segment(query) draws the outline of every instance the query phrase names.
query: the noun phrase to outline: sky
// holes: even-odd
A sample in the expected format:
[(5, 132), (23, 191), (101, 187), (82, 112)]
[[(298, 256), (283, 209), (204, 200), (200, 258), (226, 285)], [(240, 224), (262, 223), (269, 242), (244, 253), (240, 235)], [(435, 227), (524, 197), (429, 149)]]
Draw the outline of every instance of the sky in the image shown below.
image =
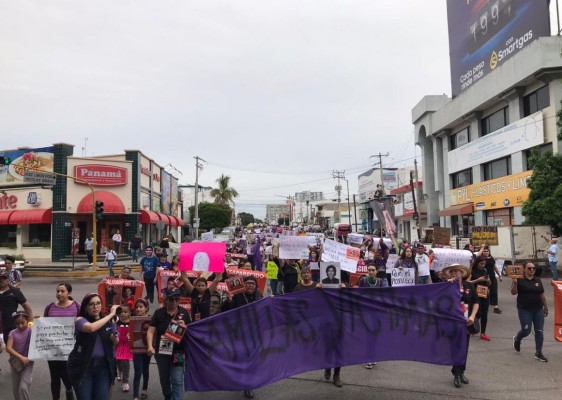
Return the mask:
[(231, 177), (231, 184), (239, 193), (235, 208), (264, 218), (266, 203), (281, 203), (299, 191), (323, 191), (327, 198), (336, 198), (332, 171), (344, 171), (352, 193), (357, 193), (357, 176), (373, 167), (372, 155), (390, 153), (382, 160), (385, 167), (410, 167), (420, 150), (415, 147), (411, 110), (426, 94), (451, 94), (446, 6), (446, 1), (337, 0), (173, 0), (57, 0), (0, 0), (0, 148), (43, 147), (62, 142), (74, 144), (74, 156), (96, 156), (121, 153), (126, 149), (138, 149), (178, 177), (180, 185), (195, 183), (195, 155), (205, 160), (198, 183), (211, 187), (222, 173)]

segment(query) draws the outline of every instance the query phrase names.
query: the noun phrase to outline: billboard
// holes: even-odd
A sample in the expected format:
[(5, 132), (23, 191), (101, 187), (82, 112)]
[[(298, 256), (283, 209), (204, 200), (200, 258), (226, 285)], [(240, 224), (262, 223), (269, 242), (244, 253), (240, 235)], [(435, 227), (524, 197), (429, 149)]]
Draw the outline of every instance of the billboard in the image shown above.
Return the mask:
[(11, 159), (10, 165), (4, 165), (0, 166), (0, 186), (29, 185), (29, 183), (24, 182), (24, 177), (26, 168), (33, 168), (34, 171), (45, 173), (52, 173), (54, 165), (54, 147), (43, 147), (45, 148), (24, 149), (0, 151), (0, 155)]
[(452, 96), (455, 97), (473, 85), (537, 38), (550, 35), (550, 28), (548, 4), (548, 0), (448, 0), (447, 5), (452, 91)]

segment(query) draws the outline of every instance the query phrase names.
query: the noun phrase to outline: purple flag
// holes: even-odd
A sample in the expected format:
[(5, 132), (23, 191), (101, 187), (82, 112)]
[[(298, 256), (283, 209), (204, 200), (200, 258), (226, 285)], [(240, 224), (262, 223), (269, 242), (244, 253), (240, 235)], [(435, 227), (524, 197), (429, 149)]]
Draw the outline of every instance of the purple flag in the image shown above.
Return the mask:
[(186, 389), (194, 391), (237, 390), (254, 389), (294, 375), (312, 370), (387, 360), (409, 360), (444, 365), (459, 365), (465, 362), (467, 354), (467, 331), (458, 286), (448, 283), (396, 288), (316, 289), (269, 298), (190, 324), (188, 331), (189, 353), (185, 381)]
[(262, 271), (263, 264), (262, 260), (261, 247), (261, 241), (259, 237), (258, 237), (255, 244), (254, 251), (254, 261), (255, 269), (259, 271)]

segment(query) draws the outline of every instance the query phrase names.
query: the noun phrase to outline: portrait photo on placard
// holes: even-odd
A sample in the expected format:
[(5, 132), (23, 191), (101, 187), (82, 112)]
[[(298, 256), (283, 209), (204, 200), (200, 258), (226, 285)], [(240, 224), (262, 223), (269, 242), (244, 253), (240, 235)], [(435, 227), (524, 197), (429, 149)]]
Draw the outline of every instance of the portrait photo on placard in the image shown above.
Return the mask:
[(340, 263), (334, 262), (319, 262), (320, 275), (320, 279), (323, 288), (339, 288), (341, 281), (341, 272)]

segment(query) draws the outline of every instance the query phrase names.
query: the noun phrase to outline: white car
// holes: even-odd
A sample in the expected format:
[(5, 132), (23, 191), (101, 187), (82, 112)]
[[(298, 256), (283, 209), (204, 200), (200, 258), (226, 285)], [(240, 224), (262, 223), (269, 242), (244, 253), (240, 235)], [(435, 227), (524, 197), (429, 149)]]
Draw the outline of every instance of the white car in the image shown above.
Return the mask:
[[(13, 268), (17, 270), (23, 271), (25, 268), (25, 261), (20, 260), (16, 260)], [(0, 254), (0, 271), (6, 270), (5, 269), (5, 262), (4, 260), (7, 255), (8, 257), (8, 254)]]

